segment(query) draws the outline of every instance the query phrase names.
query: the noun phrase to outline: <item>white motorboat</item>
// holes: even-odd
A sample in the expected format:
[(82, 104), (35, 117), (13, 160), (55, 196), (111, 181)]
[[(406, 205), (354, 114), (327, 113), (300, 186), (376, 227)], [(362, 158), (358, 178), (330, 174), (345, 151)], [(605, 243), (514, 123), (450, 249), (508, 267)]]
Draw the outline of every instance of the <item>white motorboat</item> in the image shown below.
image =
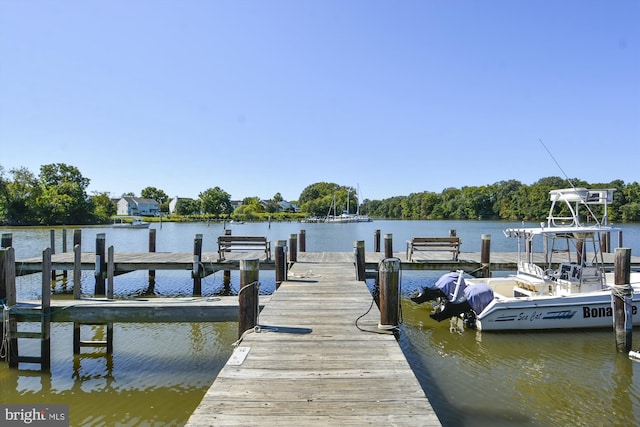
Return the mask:
[(114, 218), (114, 222), (112, 226), (114, 228), (140, 229), (149, 228), (150, 224), (149, 222), (144, 221), (140, 218), (133, 217), (130, 221), (125, 220), (132, 217), (120, 217), (115, 219)]
[[(433, 288), (424, 289), (411, 298), (417, 303), (436, 299), (437, 305), (431, 317), (439, 321), (456, 316), (463, 317), (465, 326), (485, 331), (567, 329), (613, 327), (612, 291), (616, 292), (613, 273), (605, 271), (602, 248), (605, 235), (620, 230), (608, 225), (607, 208), (613, 197), (613, 189), (586, 190), (582, 187), (550, 191), (551, 206), (547, 220), (538, 227), (506, 229), (504, 235), (518, 239), (518, 260), (517, 273), (507, 277), (485, 278), (466, 278), (462, 272), (445, 274)], [(634, 325), (640, 325), (640, 273), (632, 271), (630, 283), (632, 290), (632, 316)]]

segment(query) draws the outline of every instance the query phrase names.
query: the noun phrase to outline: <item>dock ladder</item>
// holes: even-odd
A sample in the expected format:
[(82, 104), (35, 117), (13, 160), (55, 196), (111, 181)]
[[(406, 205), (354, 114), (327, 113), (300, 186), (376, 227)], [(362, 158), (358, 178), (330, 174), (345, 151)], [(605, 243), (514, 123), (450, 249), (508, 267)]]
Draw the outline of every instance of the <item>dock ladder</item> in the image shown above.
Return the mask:
[[(80, 356), (82, 347), (90, 347), (105, 348), (106, 354), (109, 355), (113, 353), (113, 322), (99, 322), (87, 323), (79, 321), (73, 321), (73, 353)], [(106, 262), (100, 262), (99, 258), (105, 255), (98, 255), (96, 261), (96, 293), (100, 292), (104, 292), (105, 284), (104, 282), (106, 277), (108, 283), (106, 291), (106, 297), (113, 300), (113, 283), (114, 273), (113, 269), (114, 261), (114, 249), (111, 245), (106, 252)], [(81, 334), (82, 326), (105, 326), (106, 330), (106, 339), (81, 340)], [(104, 245), (104, 237), (97, 240), (96, 254), (105, 254)], [(80, 285), (80, 280), (74, 281), (74, 299), (80, 299), (81, 294)], [(77, 252), (76, 258), (80, 257), (79, 251), (80, 247), (74, 248)]]
[[(42, 268), (42, 300), (40, 308), (40, 331), (18, 331), (20, 314), (18, 310), (15, 281), (15, 253), (13, 247), (2, 249), (0, 264), (1, 283), (4, 291), (4, 307), (2, 331), (3, 348), (9, 367), (18, 369), (20, 363), (40, 364), (41, 370), (46, 371), (50, 370), (51, 359), (50, 346), (50, 336), (51, 290), (50, 286), (51, 270), (51, 249), (47, 248), (43, 251)], [(40, 356), (28, 356), (19, 354), (19, 339), (40, 339)]]

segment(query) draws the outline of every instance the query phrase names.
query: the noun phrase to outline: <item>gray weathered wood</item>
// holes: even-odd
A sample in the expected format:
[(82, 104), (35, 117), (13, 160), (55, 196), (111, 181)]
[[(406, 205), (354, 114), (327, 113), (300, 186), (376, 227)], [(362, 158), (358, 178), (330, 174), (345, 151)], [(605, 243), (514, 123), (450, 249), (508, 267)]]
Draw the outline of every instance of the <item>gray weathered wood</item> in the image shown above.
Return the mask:
[(372, 296), (364, 282), (356, 280), (353, 261), (329, 264), (300, 262), (300, 257), (289, 273), (289, 281), (284, 281), (260, 314), (258, 332), (246, 334), (238, 346), (249, 351), (241, 364), (232, 364), (234, 355), (221, 371), (187, 424), (191, 426), (219, 425), (232, 426), (261, 425), (265, 426), (362, 425), (375, 423), (380, 425), (435, 426), (440, 423), (392, 333), (378, 330), (379, 312), (375, 304), (371, 306)]

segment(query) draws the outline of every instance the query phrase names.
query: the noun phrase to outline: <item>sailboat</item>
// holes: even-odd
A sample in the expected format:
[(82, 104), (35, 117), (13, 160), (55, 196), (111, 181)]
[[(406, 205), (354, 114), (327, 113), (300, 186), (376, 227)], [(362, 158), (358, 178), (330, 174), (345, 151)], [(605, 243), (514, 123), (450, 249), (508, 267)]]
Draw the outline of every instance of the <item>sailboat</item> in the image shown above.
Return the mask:
[[(347, 208), (338, 215), (336, 213), (336, 196), (334, 195), (332, 203), (330, 207), (327, 215), (324, 222), (329, 223), (350, 223), (367, 222), (371, 222), (372, 220), (369, 216), (360, 214), (360, 210), (359, 203), (355, 214), (351, 214), (349, 210), (349, 194), (348, 192), (347, 203)], [(334, 214), (330, 215), (333, 210)]]

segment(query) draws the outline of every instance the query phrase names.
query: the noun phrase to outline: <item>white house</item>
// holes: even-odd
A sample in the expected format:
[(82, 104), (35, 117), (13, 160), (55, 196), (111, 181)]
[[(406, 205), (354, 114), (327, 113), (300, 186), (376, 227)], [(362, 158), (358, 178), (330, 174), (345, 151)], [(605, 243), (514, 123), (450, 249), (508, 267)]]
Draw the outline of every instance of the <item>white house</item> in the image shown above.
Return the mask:
[(139, 215), (156, 216), (159, 212), (160, 205), (156, 200), (152, 199), (141, 198), (128, 196), (123, 196), (117, 203), (117, 215)]

